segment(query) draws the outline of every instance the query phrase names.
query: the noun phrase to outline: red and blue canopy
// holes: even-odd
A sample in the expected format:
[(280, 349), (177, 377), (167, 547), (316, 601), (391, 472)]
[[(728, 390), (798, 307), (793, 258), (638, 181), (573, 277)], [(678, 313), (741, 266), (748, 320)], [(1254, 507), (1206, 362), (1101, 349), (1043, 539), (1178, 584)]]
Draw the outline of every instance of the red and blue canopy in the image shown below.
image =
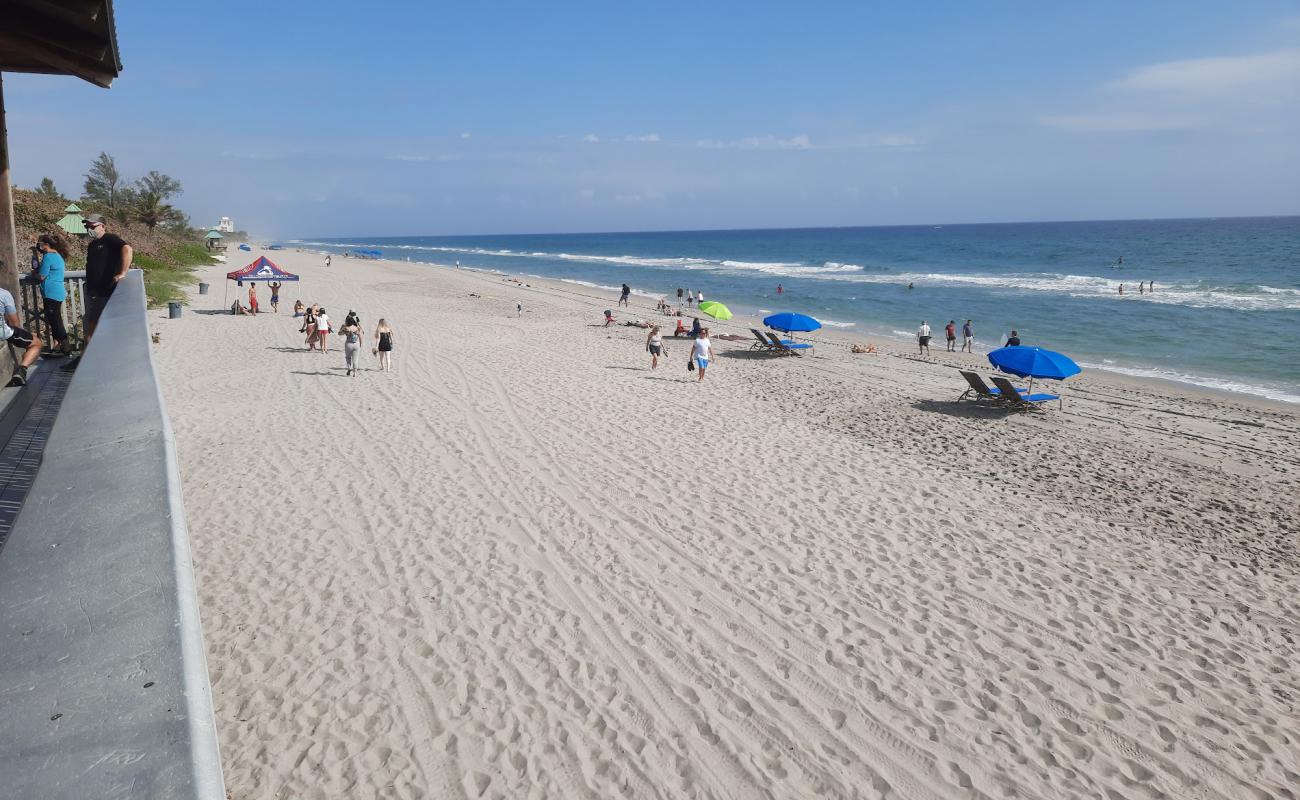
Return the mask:
[(241, 269), (227, 274), (227, 280), (248, 281), (299, 281), (299, 276), (282, 270), (271, 260), (263, 256)]

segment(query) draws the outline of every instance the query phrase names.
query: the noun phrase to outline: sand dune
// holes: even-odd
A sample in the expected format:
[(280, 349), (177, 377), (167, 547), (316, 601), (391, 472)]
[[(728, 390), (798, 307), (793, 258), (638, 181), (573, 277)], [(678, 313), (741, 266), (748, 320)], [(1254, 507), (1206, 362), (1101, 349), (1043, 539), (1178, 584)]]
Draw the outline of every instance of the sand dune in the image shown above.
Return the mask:
[[(960, 356), (849, 355), (846, 338), (824, 337), (815, 358), (770, 360), (728, 342), (702, 385), (685, 371), (686, 344), (670, 342), (666, 363), (651, 373), (639, 329), (595, 326), (610, 301), (563, 285), (514, 286), (496, 276), (417, 265), (337, 259), (327, 270), (310, 254), (285, 253), (276, 260), (305, 279), (285, 290), (283, 313), (250, 319), (200, 312), (221, 307), (220, 281), (178, 321), (157, 319), (159, 367), (178, 442), (228, 788), (233, 798), (422, 797), (1286, 798), (1300, 794), (1300, 687), (1297, 636), (1300, 426), (1289, 409), (1091, 373), (1073, 382), (1064, 411), (1009, 417), (956, 405)], [(365, 372), (346, 378), (337, 341), (329, 354), (307, 353), (287, 308), (296, 297), (324, 302), (336, 324), (354, 307), (368, 330), (381, 315), (399, 332), (393, 374), (378, 373), (366, 345)]]

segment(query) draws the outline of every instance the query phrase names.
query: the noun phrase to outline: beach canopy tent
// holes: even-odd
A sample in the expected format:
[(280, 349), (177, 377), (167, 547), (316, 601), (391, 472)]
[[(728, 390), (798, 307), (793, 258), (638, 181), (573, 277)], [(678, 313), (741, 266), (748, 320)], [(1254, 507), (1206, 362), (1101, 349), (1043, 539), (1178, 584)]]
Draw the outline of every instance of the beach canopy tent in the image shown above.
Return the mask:
[[(0, 13), (0, 71), (74, 76), (107, 89), (121, 71), (111, 0), (79, 0), (75, 2), (49, 2), (45, 0), (6, 0)], [(18, 256), (10, 184), (10, 170), (4, 108), (3, 87), (0, 82), (0, 285), (18, 297)]]
[(299, 276), (283, 270), (263, 255), (242, 269), (227, 273), (227, 280), (246, 281), (299, 281)]
[[(263, 255), (240, 270), (230, 272), (226, 274), (227, 281), (234, 280), (240, 285), (245, 281), (280, 282), (300, 280), (299, 276), (283, 270)], [(223, 295), (223, 303), (228, 294), (229, 282), (226, 283), (227, 294)]]
[(763, 318), (764, 326), (783, 332), (810, 332), (821, 328), (822, 324), (812, 317), (792, 312), (782, 312)]
[(65, 209), (65, 215), (57, 222), (57, 226), (64, 232), (70, 235), (85, 236), (87, 235), (81, 210), (74, 202)]

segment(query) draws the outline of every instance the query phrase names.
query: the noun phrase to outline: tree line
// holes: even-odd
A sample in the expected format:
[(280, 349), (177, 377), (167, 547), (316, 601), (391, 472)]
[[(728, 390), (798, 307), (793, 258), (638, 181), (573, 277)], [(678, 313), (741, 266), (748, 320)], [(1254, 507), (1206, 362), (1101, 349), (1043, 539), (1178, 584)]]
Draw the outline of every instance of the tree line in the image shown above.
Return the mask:
[[(104, 151), (93, 161), (84, 178), (83, 193), (78, 202), (83, 211), (101, 214), (110, 219), (120, 222), (136, 221), (142, 223), (151, 231), (160, 226), (171, 229), (188, 230), (191, 223), (187, 215), (171, 203), (171, 199), (183, 192), (181, 181), (154, 170), (135, 180), (129, 180), (118, 169), (113, 158)], [(66, 200), (51, 178), (45, 176), (35, 191), (44, 196)]]

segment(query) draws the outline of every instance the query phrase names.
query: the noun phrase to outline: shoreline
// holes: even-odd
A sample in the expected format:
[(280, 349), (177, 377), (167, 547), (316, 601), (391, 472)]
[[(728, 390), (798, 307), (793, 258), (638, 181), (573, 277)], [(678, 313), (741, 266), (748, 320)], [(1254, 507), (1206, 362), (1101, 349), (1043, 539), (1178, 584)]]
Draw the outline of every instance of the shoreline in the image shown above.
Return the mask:
[[(1281, 412), (1300, 414), (1300, 399), (1293, 401), (1279, 399), (1260, 393), (1222, 388), (1166, 376), (1131, 374), (1112, 367), (1081, 364), (1087, 372), (1100, 372), (1108, 379), (1122, 384), (1129, 382), (1155, 390), (1183, 393), (1192, 398), (1235, 402)], [(597, 300), (605, 297), (599, 293), (603, 287), (575, 279), (554, 278), (523, 272), (511, 272), (490, 267), (460, 266), (428, 261), (409, 261), (382, 258), (357, 261), (366, 264), (389, 265), (406, 265), (494, 275), (515, 277)], [(797, 333), (791, 337), (797, 340), (817, 343), (823, 340), (846, 348), (855, 343), (885, 345), (891, 354), (906, 356), (910, 340), (898, 334), (868, 333), (824, 327), (812, 335)], [(988, 350), (976, 353), (976, 361), (958, 363), (954, 368), (993, 370), (986, 357)], [(763, 329), (761, 318), (758, 314), (744, 315), (737, 313), (735, 319), (747, 318), (756, 328)], [(1076, 376), (1062, 383), (1048, 382), (1049, 386), (1068, 392), (1071, 384), (1080, 379)], [(632, 296), (653, 300), (669, 294), (657, 295), (634, 289)], [(338, 256), (330, 251), (299, 248), (296, 252)], [(618, 287), (609, 287), (614, 296), (604, 298), (604, 302), (617, 302)], [(936, 356), (958, 355), (962, 354), (948, 354), (939, 347), (931, 346)], [(644, 309), (651, 319), (662, 317), (651, 307)], [(581, 287), (589, 293), (566, 287)], [(690, 319), (693, 314), (683, 314), (683, 319)]]

